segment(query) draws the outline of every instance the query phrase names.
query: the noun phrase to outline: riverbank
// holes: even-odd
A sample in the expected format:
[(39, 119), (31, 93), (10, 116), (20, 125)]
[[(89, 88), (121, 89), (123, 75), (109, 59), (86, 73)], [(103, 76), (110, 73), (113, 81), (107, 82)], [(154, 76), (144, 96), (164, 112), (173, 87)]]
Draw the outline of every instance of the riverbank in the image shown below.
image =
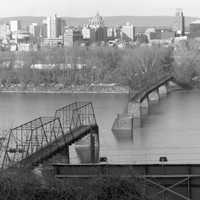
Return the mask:
[(0, 93), (18, 93), (27, 94), (31, 93), (36, 94), (129, 94), (129, 88), (125, 86), (111, 86), (97, 87), (93, 88), (85, 86), (76, 86), (64, 88), (46, 87), (29, 87), (25, 88), (14, 86), (10, 86), (12, 87), (1, 87), (0, 89)]

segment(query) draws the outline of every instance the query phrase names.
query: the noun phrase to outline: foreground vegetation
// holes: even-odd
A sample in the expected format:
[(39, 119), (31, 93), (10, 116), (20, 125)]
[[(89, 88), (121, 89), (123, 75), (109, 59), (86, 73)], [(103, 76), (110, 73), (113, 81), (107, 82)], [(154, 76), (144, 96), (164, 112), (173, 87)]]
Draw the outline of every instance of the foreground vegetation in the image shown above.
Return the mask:
[(148, 199), (143, 195), (142, 188), (142, 183), (134, 178), (130, 179), (114, 178), (99, 178), (80, 182), (80, 180), (72, 181), (66, 181), (57, 180), (53, 178), (48, 178), (47, 184), (42, 184), (40, 180), (30, 172), (25, 172), (15, 171), (15, 173), (9, 174), (0, 175), (0, 200), (143, 200)]

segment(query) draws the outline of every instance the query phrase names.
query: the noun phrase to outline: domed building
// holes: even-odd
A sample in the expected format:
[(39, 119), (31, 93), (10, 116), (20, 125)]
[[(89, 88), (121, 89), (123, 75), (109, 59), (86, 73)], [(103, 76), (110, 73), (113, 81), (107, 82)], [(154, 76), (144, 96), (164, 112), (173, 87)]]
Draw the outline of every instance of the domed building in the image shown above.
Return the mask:
[(104, 23), (103, 17), (99, 15), (101, 14), (97, 13), (96, 16), (89, 20), (89, 25), (91, 28), (95, 28), (104, 27), (105, 26)]
[(104, 21), (102, 15), (101, 17), (99, 13), (97, 13), (95, 17), (91, 18), (88, 25), (83, 27), (82, 32), (84, 40), (85, 38), (91, 44), (95, 43), (99, 43), (106, 42), (107, 38), (107, 28), (104, 24)]

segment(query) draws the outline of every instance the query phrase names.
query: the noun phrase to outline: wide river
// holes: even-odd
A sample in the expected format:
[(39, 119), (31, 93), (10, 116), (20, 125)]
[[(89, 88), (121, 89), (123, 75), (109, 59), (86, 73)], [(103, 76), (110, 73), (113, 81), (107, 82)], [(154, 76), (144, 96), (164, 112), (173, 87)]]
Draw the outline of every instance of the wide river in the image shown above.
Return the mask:
[[(166, 97), (163, 97), (160, 102), (152, 104), (148, 115), (143, 120), (142, 127), (134, 130), (132, 135), (124, 133), (116, 134), (112, 133), (111, 129), (115, 118), (118, 113), (122, 113), (127, 103), (128, 99), (127, 95), (111, 94), (24, 94), (2, 93), (0, 95), (0, 125), (1, 129), (8, 129), (29, 121), (40, 116), (52, 116), (57, 108), (58, 108), (76, 101), (92, 101), (94, 105), (97, 121), (100, 128), (100, 154), (107, 157), (109, 163), (133, 163), (137, 164), (142, 163), (159, 163), (159, 158), (162, 156), (166, 156), (168, 160), (168, 163), (200, 163), (200, 91), (195, 90), (193, 91), (178, 91), (171, 93)], [(76, 163), (75, 153), (73, 152), (72, 161)]]

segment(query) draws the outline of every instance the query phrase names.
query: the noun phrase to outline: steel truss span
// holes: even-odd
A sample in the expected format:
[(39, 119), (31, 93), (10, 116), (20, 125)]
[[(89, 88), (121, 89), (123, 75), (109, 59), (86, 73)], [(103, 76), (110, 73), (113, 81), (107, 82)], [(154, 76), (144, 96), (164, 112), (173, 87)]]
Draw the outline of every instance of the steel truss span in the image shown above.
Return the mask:
[(73, 143), (80, 139), (84, 136), (90, 133), (91, 129), (98, 129), (94, 112), (93, 106), (91, 102), (76, 102), (58, 109), (52, 117), (40, 117), (21, 125), (11, 129), (10, 130), (1, 148), (1, 155), (0, 160), (2, 169), (10, 167), (23, 167), (35, 165), (48, 159), (60, 151), (64, 149), (68, 149), (68, 146)]

